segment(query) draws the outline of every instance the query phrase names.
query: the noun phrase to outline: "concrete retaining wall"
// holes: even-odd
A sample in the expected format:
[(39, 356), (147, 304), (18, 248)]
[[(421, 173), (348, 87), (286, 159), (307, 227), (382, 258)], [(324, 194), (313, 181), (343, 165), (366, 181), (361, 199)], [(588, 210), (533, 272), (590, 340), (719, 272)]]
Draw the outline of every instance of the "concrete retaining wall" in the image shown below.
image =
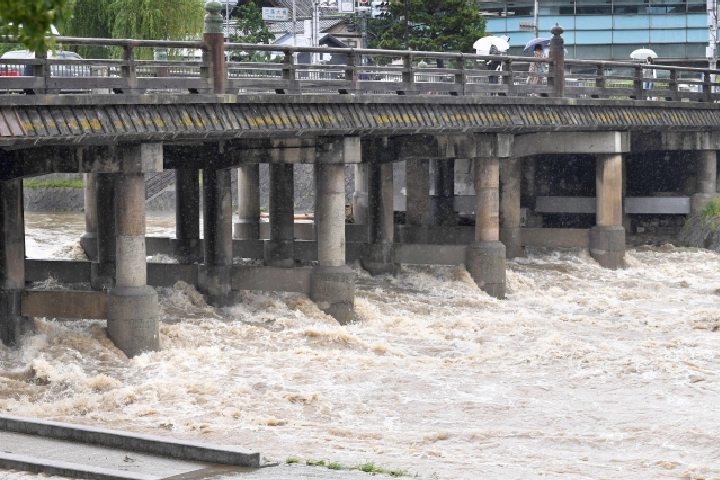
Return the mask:
[(50, 188), (24, 188), (24, 200), (25, 210), (31, 212), (66, 211), (83, 211), (84, 207), (84, 190), (81, 188), (63, 188), (54, 187)]
[[(27, 211), (82, 211), (84, 207), (84, 193), (82, 189), (38, 188), (34, 189), (25, 188), (25, 205)], [(312, 212), (314, 200), (313, 183), (313, 166), (297, 164), (295, 168), (295, 212)], [(174, 184), (146, 201), (146, 211), (174, 211), (176, 194)], [(268, 164), (260, 165), (260, 182), (261, 208), (267, 209), (269, 202), (269, 173)], [(352, 203), (352, 199), (354, 191), (354, 166), (347, 166), (346, 171), (346, 204)], [(238, 180), (237, 169), (232, 169), (232, 186), (233, 206), (237, 205), (238, 199), (237, 184)], [(58, 175), (37, 176), (37, 180), (46, 180)], [(202, 210), (202, 194), (199, 208)]]

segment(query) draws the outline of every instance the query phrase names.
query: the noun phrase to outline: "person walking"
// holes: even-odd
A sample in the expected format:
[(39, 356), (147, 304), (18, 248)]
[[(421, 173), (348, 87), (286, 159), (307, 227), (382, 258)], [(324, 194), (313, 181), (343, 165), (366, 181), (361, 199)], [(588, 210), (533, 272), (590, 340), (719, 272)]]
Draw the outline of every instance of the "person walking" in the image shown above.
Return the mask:
[[(528, 70), (529, 74), (527, 80), (527, 84), (536, 85), (540, 83), (540, 77), (532, 74), (539, 73), (543, 73), (546, 64), (539, 62), (531, 62)], [(536, 44), (533, 50), (533, 57), (538, 58), (546, 58), (546, 55), (544, 53), (542, 44)]]
[[(643, 78), (649, 79), (653, 79), (657, 78), (657, 73), (656, 69), (652, 68), (644, 68), (642, 72)], [(643, 84), (643, 89), (648, 90), (653, 90), (654, 83), (650, 81), (644, 81)], [(654, 65), (653, 57), (648, 56), (645, 63), (648, 67)], [(648, 95), (647, 100), (654, 100), (654, 98)]]
[[(493, 71), (497, 71), (501, 70), (502, 66), (502, 62), (499, 60), (491, 60), (487, 62), (487, 69)], [(498, 48), (494, 44), (490, 46), (489, 55), (500, 55)], [(489, 77), (489, 83), (494, 84), (499, 84), (499, 77), (490, 75)]]

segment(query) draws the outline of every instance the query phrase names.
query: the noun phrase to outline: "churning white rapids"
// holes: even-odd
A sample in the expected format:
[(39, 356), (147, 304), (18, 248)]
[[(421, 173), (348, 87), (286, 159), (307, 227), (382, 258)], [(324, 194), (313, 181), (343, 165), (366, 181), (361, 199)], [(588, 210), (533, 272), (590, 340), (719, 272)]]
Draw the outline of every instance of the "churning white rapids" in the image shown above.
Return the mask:
[[(19, 348), (0, 347), (0, 412), (232, 445), (261, 452), (266, 459), (283, 461), (289, 457), (337, 462), (349, 466), (369, 461), (386, 468), (400, 469), (423, 478), (554, 478), (591, 479), (720, 478), (720, 255), (708, 250), (668, 246), (628, 250), (626, 270), (603, 270), (586, 252), (536, 253), (507, 263), (508, 299), (496, 301), (477, 288), (463, 267), (403, 267), (400, 275), (373, 278), (357, 267), (356, 324), (340, 326), (303, 295), (244, 292), (242, 302), (228, 309), (210, 308), (190, 285), (159, 289), (162, 312), (161, 351), (128, 359), (106, 338), (104, 322), (35, 319), (36, 333), (24, 338)], [(83, 224), (80, 215), (28, 215), (28, 256), (79, 256), (78, 240)], [(172, 218), (149, 217), (148, 226), (154, 233), (172, 232)]]

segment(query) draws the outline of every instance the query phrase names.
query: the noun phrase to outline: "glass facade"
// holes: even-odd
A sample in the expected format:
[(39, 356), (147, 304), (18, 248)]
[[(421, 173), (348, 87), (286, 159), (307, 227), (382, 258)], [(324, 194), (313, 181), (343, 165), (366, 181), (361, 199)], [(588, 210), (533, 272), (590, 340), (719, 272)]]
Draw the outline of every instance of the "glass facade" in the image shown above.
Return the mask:
[[(569, 58), (627, 60), (632, 50), (639, 48), (650, 48), (657, 52), (660, 58), (704, 60), (708, 36), (706, 0), (538, 0), (538, 24), (540, 37), (550, 38), (550, 28), (557, 22), (565, 29), (563, 35)], [(534, 23), (534, 2), (482, 2), (478, 3), (487, 20), (487, 32), (496, 35), (509, 35), (511, 44), (510, 55), (521, 55), (526, 42), (534, 37), (533, 32), (519, 26)]]

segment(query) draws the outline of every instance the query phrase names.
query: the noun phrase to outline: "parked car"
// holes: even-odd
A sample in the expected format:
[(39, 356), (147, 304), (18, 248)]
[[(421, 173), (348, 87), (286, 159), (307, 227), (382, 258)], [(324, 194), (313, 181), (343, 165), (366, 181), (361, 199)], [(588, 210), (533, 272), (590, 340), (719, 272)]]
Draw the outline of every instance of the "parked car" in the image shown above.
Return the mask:
[[(33, 65), (25, 65), (13, 64), (8, 61), (13, 60), (26, 60), (35, 58), (35, 53), (27, 50), (16, 50), (7, 52), (0, 57), (0, 76), (32, 76), (34, 71)], [(92, 76), (91, 70), (88, 66), (82, 65), (51, 65), (51, 76), (59, 77), (82, 76)], [(82, 60), (81, 56), (75, 52), (69, 51), (48, 51), (47, 59), (56, 59)], [(7, 60), (9, 63), (3, 63), (2, 60)]]

